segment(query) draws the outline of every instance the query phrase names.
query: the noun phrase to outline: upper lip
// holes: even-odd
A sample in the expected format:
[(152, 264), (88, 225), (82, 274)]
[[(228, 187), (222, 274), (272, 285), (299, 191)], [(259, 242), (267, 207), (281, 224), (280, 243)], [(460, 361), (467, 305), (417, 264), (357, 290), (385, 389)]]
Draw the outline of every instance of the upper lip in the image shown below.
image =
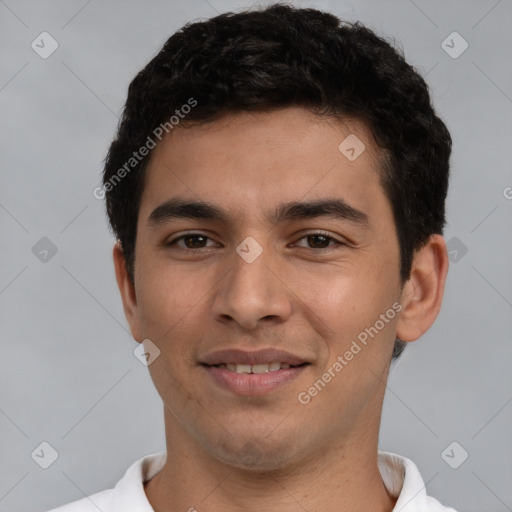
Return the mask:
[(274, 362), (286, 363), (294, 366), (308, 363), (305, 359), (285, 351), (268, 348), (255, 351), (246, 351), (238, 349), (226, 349), (213, 352), (206, 355), (200, 362), (210, 366), (220, 364), (246, 364), (250, 365), (261, 364), (268, 364)]

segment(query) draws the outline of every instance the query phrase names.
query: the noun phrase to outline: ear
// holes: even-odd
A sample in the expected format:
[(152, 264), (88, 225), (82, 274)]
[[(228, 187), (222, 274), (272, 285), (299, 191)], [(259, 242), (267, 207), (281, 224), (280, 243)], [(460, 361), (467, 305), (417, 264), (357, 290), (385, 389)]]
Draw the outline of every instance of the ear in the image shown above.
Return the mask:
[(140, 343), (143, 339), (140, 326), (135, 288), (128, 275), (124, 253), (119, 241), (114, 245), (113, 252), (113, 258), (117, 283), (122, 299), (125, 316), (128, 322), (133, 338)]
[(404, 285), (400, 301), (403, 307), (398, 320), (396, 336), (403, 341), (408, 342), (416, 340), (428, 330), (435, 320), (440, 310), (444, 292), (444, 289), (449, 263), (445, 239), (440, 234), (433, 234), (425, 245), (415, 253), (409, 279)]

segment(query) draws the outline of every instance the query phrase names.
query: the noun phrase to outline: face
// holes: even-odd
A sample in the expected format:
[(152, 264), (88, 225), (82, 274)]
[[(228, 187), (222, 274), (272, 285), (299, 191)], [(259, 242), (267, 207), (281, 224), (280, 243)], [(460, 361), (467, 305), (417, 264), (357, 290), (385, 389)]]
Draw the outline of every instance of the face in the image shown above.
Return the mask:
[[(399, 280), (399, 249), (391, 207), (380, 184), (373, 140), (367, 127), (357, 120), (341, 122), (317, 117), (299, 108), (289, 108), (271, 113), (237, 114), (201, 127), (177, 128), (154, 150), (147, 171), (137, 227), (135, 282), (131, 298), (124, 294), (125, 309), (135, 340), (149, 339), (161, 352), (148, 369), (165, 406), (167, 427), (213, 457), (239, 467), (272, 469), (287, 465), (365, 435), (370, 427), (378, 428), (384, 386), (397, 330), (402, 289)], [(342, 152), (338, 147), (351, 134), (366, 146), (356, 159), (349, 149)], [(191, 202), (205, 202), (213, 208), (182, 207)]]

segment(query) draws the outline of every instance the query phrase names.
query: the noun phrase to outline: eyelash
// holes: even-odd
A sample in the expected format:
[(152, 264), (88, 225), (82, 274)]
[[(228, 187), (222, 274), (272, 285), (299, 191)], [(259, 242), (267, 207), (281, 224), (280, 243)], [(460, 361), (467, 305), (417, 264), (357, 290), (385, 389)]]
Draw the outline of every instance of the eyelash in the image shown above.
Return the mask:
[[(334, 242), (335, 245), (323, 248), (302, 247), (314, 251), (327, 251), (332, 250), (341, 246), (347, 245), (336, 239), (328, 234), (323, 232), (318, 231), (316, 232), (308, 233), (300, 238), (298, 239), (301, 240), (309, 237), (320, 236), (325, 237), (330, 242)], [(164, 244), (166, 247), (173, 246), (177, 246), (177, 242), (178, 242), (188, 237), (192, 237), (196, 236), (211, 240), (211, 238), (201, 233), (190, 232), (182, 235)], [(205, 249), (208, 247), (200, 247), (195, 249), (184, 247), (178, 247), (179, 250), (184, 251), (196, 251), (200, 249)]]

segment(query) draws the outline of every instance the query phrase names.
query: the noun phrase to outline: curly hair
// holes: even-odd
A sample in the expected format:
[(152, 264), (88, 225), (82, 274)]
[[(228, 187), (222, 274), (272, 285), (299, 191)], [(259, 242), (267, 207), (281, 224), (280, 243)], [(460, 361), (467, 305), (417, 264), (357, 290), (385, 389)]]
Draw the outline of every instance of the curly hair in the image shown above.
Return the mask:
[[(117, 134), (109, 149), (105, 163), (103, 179), (109, 223), (123, 250), (129, 277), (134, 280), (136, 229), (140, 202), (149, 155), (133, 160), (134, 151), (144, 146), (155, 131), (183, 106), (195, 102), (177, 122), (183, 125), (213, 121), (227, 114), (244, 111), (268, 111), (299, 105), (316, 115), (359, 119), (367, 123), (379, 148), (380, 182), (392, 207), (400, 252), (400, 277), (402, 286), (410, 275), (414, 251), (420, 249), (432, 234), (442, 234), (445, 223), (445, 201), (447, 193), (452, 140), (444, 123), (436, 114), (430, 100), (428, 86), (418, 72), (406, 62), (402, 52), (359, 22), (346, 22), (329, 13), (310, 8), (299, 8), (283, 4), (275, 4), (266, 8), (235, 13), (228, 12), (204, 21), (188, 23), (169, 38), (161, 50), (136, 76), (131, 83)], [(393, 360), (400, 355), (406, 343), (397, 339), (393, 353)], [(122, 173), (122, 179), (112, 182), (130, 160), (134, 171)]]

